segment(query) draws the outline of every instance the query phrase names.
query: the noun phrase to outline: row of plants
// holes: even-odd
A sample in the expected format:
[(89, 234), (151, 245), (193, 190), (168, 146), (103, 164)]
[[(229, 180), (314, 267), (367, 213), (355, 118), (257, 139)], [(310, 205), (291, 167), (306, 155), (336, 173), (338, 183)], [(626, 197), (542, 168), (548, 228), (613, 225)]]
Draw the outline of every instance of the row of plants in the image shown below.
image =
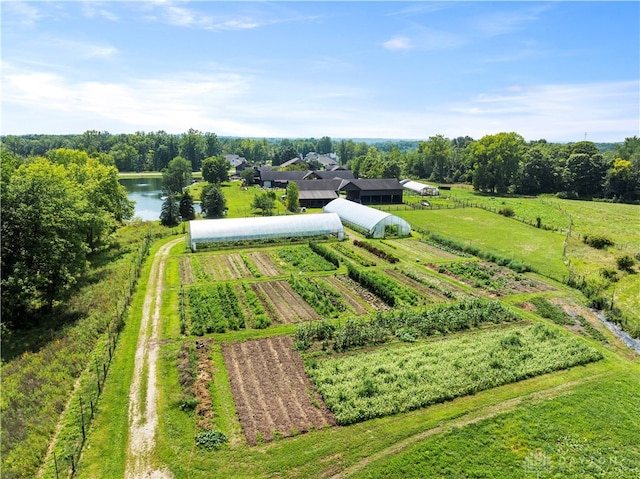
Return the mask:
[(505, 276), (501, 275), (494, 269), (475, 261), (465, 261), (461, 262), (454, 262), (438, 265), (438, 273), (450, 273), (477, 288), (481, 288), (493, 293), (501, 293), (507, 288), (509, 281)]
[(317, 313), (326, 318), (335, 318), (348, 309), (340, 293), (330, 286), (324, 281), (317, 279), (302, 276), (298, 276), (291, 274), (288, 281), (292, 287)]
[(253, 262), (249, 258), (246, 254), (242, 253), (240, 255), (243, 262), (253, 277), (258, 278), (260, 278), (262, 275)]
[(337, 268), (340, 266), (340, 260), (339, 256), (332, 251), (327, 248), (323, 245), (309, 240), (308, 246), (312, 251), (331, 263)]
[(305, 361), (306, 370), (339, 424), (345, 425), (412, 410), (542, 374), (596, 361), (602, 358), (601, 353), (574, 337), (563, 334), (547, 325), (538, 324), (526, 326), (480, 332), (472, 336), (464, 335), (440, 341), (420, 342), (409, 345), (400, 344), (360, 353)]
[(348, 276), (385, 302), (388, 306), (392, 306), (410, 305), (414, 306), (418, 304), (419, 299), (415, 291), (409, 289), (399, 284), (387, 276), (371, 270), (363, 271), (358, 269), (350, 263), (347, 263)]
[(367, 267), (372, 266), (376, 266), (376, 263), (366, 258), (347, 247), (342, 244), (333, 244), (333, 248), (339, 252), (346, 257), (354, 261), (363, 266)]
[(211, 280), (210, 276), (204, 269), (202, 265), (198, 256), (192, 255), (190, 259), (192, 266), (193, 273), (197, 281), (202, 282), (207, 282)]
[(409, 269), (404, 269), (400, 271), (400, 272), (409, 278), (413, 280), (430, 289), (436, 290), (447, 298), (450, 299), (456, 299), (456, 293), (455, 293), (449, 289), (444, 288), (437, 282), (433, 279)]
[(248, 283), (242, 283), (242, 286), (244, 294), (244, 300), (250, 311), (252, 316), (253, 327), (257, 329), (264, 329), (271, 325), (271, 320), (264, 308), (262, 303), (255, 292)]
[(358, 247), (360, 247), (368, 251), (378, 257), (388, 262), (393, 264), (399, 262), (399, 258), (389, 253), (374, 246), (369, 243), (354, 239), (353, 244)]
[(191, 320), (190, 329), (191, 334), (200, 336), (209, 333), (224, 333), (227, 329), (236, 330), (245, 327), (245, 318), (237, 296), (230, 283), (219, 283), (192, 287), (188, 289), (189, 316)]
[(514, 258), (506, 257), (502, 256), (490, 251), (486, 251), (470, 243), (462, 243), (442, 236), (435, 233), (430, 233), (429, 238), (436, 243), (445, 246), (451, 251), (456, 251), (468, 254), (508, 268), (521, 273), (535, 271), (531, 266), (521, 261)]
[(286, 247), (278, 249), (278, 257), (298, 269), (306, 272), (323, 271), (331, 271), (337, 269), (336, 265), (317, 254), (308, 246), (298, 246), (294, 247)]
[(420, 338), (425, 338), (438, 334), (442, 335), (480, 327), (486, 324), (498, 324), (516, 321), (520, 318), (512, 311), (497, 301), (480, 298), (469, 298), (453, 303), (432, 304), (417, 308), (409, 308), (387, 311), (382, 311), (360, 318), (351, 318), (340, 324), (333, 324), (326, 321), (318, 321), (299, 324), (293, 336), (295, 347), (299, 350), (307, 350), (315, 343), (321, 343), (323, 350), (330, 349), (340, 352), (364, 346), (383, 343), (396, 338), (406, 342), (413, 342)]
[(585, 333), (595, 339), (601, 342), (607, 342), (606, 337), (586, 319), (579, 314), (575, 318), (568, 314), (560, 307), (554, 304), (543, 296), (536, 296), (528, 300), (535, 306), (537, 314), (559, 325), (573, 326), (576, 324), (576, 320)]

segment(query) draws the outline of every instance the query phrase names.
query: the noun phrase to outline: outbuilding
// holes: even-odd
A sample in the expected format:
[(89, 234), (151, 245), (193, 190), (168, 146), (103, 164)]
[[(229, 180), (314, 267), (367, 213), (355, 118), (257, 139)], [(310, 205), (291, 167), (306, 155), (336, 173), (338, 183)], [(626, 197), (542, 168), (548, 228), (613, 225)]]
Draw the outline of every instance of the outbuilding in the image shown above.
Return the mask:
[(415, 181), (406, 179), (400, 182), (405, 190), (408, 190), (416, 193), (422, 196), (439, 196), (439, 191), (437, 187), (429, 185)]
[(411, 234), (411, 225), (403, 219), (399, 217), (346, 199), (338, 198), (327, 204), (323, 209), (327, 213), (336, 213), (344, 223), (364, 232), (370, 237), (375, 238), (384, 238), (388, 228), (394, 229), (399, 236), (407, 236)]
[(344, 237), (344, 229), (339, 216), (335, 213), (322, 213), (318, 214), (289, 215), (282, 216), (197, 220), (189, 221), (187, 238), (188, 244), (192, 251), (196, 251), (197, 244), (283, 238), (308, 237), (335, 234), (341, 241)]

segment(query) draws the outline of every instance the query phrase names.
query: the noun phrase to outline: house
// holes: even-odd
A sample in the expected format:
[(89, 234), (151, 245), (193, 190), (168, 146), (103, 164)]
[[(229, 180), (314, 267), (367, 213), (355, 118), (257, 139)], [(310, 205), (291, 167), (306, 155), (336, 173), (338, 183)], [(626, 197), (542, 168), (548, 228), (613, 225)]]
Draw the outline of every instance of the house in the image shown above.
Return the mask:
[(394, 178), (388, 179), (346, 179), (342, 181), (339, 190), (345, 192), (348, 200), (363, 204), (391, 204), (402, 203), (403, 199), (403, 188), (398, 179)]
[(306, 161), (297, 157), (283, 163), (279, 165), (278, 164), (278, 168), (282, 169), (287, 167), (296, 165), (305, 164), (306, 166), (307, 162)]
[(304, 179), (314, 179), (318, 180), (333, 179), (339, 178), (340, 179), (353, 179), (355, 178), (352, 171), (344, 169), (339, 170), (316, 170), (308, 172)]
[(246, 169), (250, 166), (245, 158), (238, 155), (229, 154), (225, 156), (226, 161), (230, 164), (233, 169), (235, 169), (235, 173), (238, 174)]

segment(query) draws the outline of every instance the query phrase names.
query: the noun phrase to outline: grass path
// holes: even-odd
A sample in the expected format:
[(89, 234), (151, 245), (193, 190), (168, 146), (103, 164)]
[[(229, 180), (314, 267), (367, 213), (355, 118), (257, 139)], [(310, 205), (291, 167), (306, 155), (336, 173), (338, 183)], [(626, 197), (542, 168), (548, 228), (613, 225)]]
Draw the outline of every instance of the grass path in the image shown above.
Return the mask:
[(159, 347), (158, 343), (160, 316), (162, 300), (164, 270), (167, 258), (172, 247), (184, 240), (179, 238), (162, 246), (154, 257), (143, 306), (142, 317), (135, 356), (134, 371), (129, 394), (129, 436), (125, 476), (126, 479), (143, 478), (163, 479), (173, 477), (165, 470), (154, 469), (152, 458), (155, 445), (155, 436), (158, 422), (157, 403), (156, 373)]
[(499, 415), (513, 411), (525, 404), (529, 405), (569, 394), (573, 388), (579, 385), (599, 379), (609, 373), (601, 373), (593, 376), (565, 383), (554, 387), (524, 395), (486, 406), (440, 425), (423, 431), (361, 460), (333, 475), (322, 474), (322, 477), (329, 477), (333, 479), (344, 479), (364, 469), (373, 462), (396, 455), (416, 444), (430, 437), (447, 432), (455, 428), (459, 428), (485, 420), (493, 418)]

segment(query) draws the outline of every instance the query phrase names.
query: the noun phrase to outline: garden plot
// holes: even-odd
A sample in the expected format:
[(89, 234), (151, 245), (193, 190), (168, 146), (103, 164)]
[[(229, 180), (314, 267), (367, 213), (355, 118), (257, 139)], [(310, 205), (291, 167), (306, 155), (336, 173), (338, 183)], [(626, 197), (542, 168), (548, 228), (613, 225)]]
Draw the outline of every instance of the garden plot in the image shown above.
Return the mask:
[(265, 305), (265, 309), (271, 314), (274, 321), (282, 323), (297, 323), (303, 321), (309, 321), (321, 319), (321, 318), (308, 303), (304, 301), (302, 297), (295, 292), (286, 280), (279, 280), (277, 281), (272, 281), (253, 283), (251, 287)]
[(338, 290), (339, 290), (342, 295), (343, 300), (354, 313), (359, 316), (367, 313), (370, 311), (363, 304), (368, 303), (367, 299), (361, 296), (352, 288), (347, 287), (347, 282), (344, 280), (353, 281), (343, 275), (333, 276), (320, 278), (328, 283)]
[(452, 277), (473, 287), (483, 289), (496, 296), (501, 296), (505, 294), (532, 293), (555, 290), (555, 288), (546, 283), (525, 275), (497, 265), (492, 263), (472, 261), (463, 261), (437, 265), (431, 264), (425, 265), (429, 268)]
[(442, 340), (387, 346), (370, 351), (320, 359), (309, 359), (306, 363), (307, 371), (339, 423), (344, 425), (416, 409), (531, 377), (596, 361), (602, 358), (602, 354), (575, 337), (564, 334), (543, 324), (536, 324), (462, 335)]
[(229, 254), (221, 254), (200, 256), (200, 260), (204, 271), (213, 281), (226, 281), (252, 277), (251, 273), (245, 264), (239, 253), (231, 253)]
[(444, 259), (453, 259), (458, 258), (458, 256), (439, 248), (417, 240), (386, 240), (385, 242), (395, 247), (399, 250), (403, 251), (403, 256), (410, 260), (431, 261), (440, 261)]
[(252, 252), (247, 254), (247, 256), (255, 265), (257, 269), (261, 275), (269, 277), (273, 276), (277, 276), (281, 274), (279, 267), (275, 264), (268, 252), (264, 251), (258, 251), (256, 252)]
[(353, 280), (346, 275), (335, 275), (334, 280), (342, 285), (342, 290), (345, 294), (345, 296), (349, 296), (353, 298), (360, 298), (372, 309), (376, 311), (382, 311), (391, 309), (385, 302), (362, 286), (357, 282)]
[(195, 274), (192, 267), (191, 260), (190, 256), (182, 256), (179, 261), (180, 279), (182, 284), (193, 284), (196, 280)]
[(298, 353), (293, 351), (291, 338), (287, 336), (276, 337), (222, 345), (222, 349), (237, 413), (248, 444), (252, 446), (262, 442), (284, 437), (293, 436), (314, 429), (319, 429), (336, 424), (334, 418), (306, 375), (302, 361)]
[[(450, 288), (444, 290), (435, 286), (435, 281), (433, 286), (431, 285), (424, 284), (406, 274), (394, 269), (386, 269), (385, 273), (399, 282), (419, 292), (426, 300), (431, 302), (436, 301), (444, 301), (452, 299), (454, 295)], [(418, 276), (409, 272), (409, 274), (418, 279)]]

